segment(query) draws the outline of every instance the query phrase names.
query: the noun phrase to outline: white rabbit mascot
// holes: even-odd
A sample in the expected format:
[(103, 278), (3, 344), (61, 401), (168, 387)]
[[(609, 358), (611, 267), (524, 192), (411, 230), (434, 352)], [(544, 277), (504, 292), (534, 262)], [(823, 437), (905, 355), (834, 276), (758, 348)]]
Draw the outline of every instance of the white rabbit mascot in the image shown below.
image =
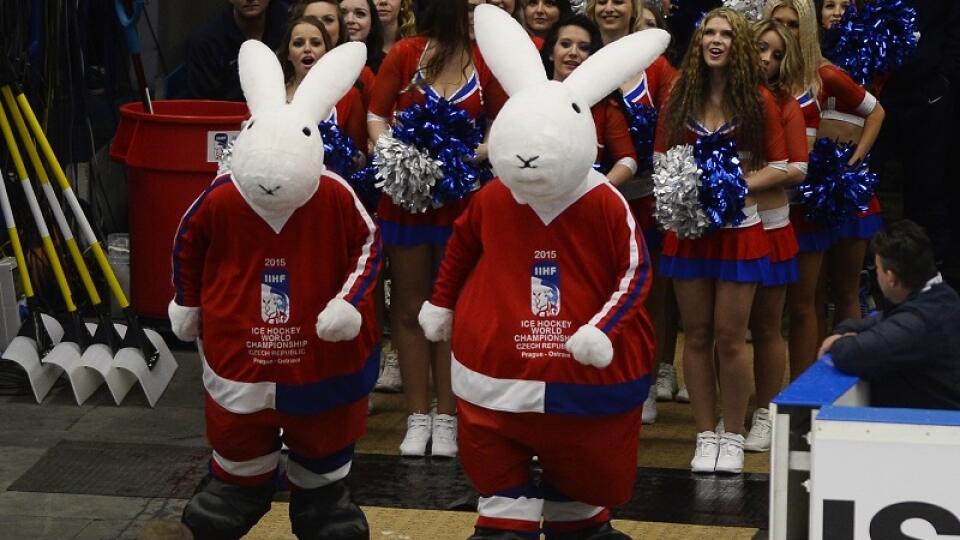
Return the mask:
[(367, 398), (378, 376), (379, 338), (372, 295), (380, 267), (380, 237), (374, 222), (343, 178), (323, 169), (323, 143), (316, 128), (357, 79), (366, 57), (363, 43), (348, 43), (326, 53), (308, 73), (290, 104), (286, 103), (282, 70), (273, 52), (258, 40), (245, 41), (239, 53), (239, 76), (252, 115), (235, 141), (231, 169), (214, 180), (183, 216), (174, 246), (173, 263), (176, 294), (168, 309), (174, 333), (186, 342), (200, 337), (206, 405), (206, 433), (213, 450), (209, 476), (185, 508), (182, 519), (198, 538), (240, 538), (270, 509), (282, 439), (290, 449), (286, 477), (291, 487), (290, 517), (294, 534), (301, 539), (365, 539), (370, 535), (363, 512), (352, 502), (344, 479), (351, 468), (354, 443), (366, 432)]
[[(648, 65), (664, 50), (670, 38), (660, 29), (636, 33), (608, 45), (582, 63), (564, 82), (548, 81), (537, 52), (525, 31), (503, 10), (482, 4), (475, 11), (475, 37), (485, 60), (510, 97), (492, 125), (489, 140), (489, 157), (499, 177), (480, 190), (455, 224), (430, 301), (425, 303), (418, 317), (427, 337), (433, 341), (452, 339), (452, 384), (458, 400), (460, 457), (465, 471), (480, 493), (475, 538), (536, 538), (541, 531), (549, 538), (630, 538), (611, 527), (608, 507), (627, 503), (633, 492), (642, 404), (648, 394), (655, 336), (643, 305), (651, 279), (645, 244), (625, 201), (605, 178), (591, 169), (597, 145), (590, 107)], [(537, 455), (543, 470), (541, 483), (534, 485), (529, 463)]]

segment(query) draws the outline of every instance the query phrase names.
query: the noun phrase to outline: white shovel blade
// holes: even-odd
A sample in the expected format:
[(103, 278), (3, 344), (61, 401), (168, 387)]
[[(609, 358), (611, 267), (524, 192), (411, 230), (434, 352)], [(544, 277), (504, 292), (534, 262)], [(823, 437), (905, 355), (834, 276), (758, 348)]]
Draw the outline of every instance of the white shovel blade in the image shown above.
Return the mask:
[(11, 341), (1, 358), (17, 363), (25, 370), (37, 403), (41, 403), (48, 393), (62, 372), (61, 368), (54, 364), (41, 364), (37, 349), (36, 343), (32, 338), (17, 336)]
[(160, 334), (150, 329), (144, 329), (145, 334), (159, 353), (159, 357), (153, 369), (149, 369), (140, 349), (129, 347), (120, 350), (114, 359), (114, 364), (119, 371), (128, 373), (139, 381), (150, 406), (154, 407), (168, 385), (178, 367), (178, 364)]
[[(114, 362), (114, 354), (106, 344), (95, 343), (90, 345), (82, 355), (81, 364), (98, 372), (105, 381), (115, 403), (119, 405), (132, 387), (138, 381), (135, 377), (124, 371), (117, 369)], [(122, 339), (126, 332), (126, 325), (114, 323), (114, 327)]]
[(64, 331), (59, 322), (54, 318), (48, 315), (41, 313), (41, 318), (45, 328), (53, 343), (55, 344), (59, 344), (63, 337)]
[(72, 342), (61, 342), (45, 357), (44, 361), (60, 366), (67, 375), (76, 400), (78, 405), (82, 405), (103, 383), (104, 379), (97, 371), (87, 367), (82, 364), (81, 350), (77, 344)]

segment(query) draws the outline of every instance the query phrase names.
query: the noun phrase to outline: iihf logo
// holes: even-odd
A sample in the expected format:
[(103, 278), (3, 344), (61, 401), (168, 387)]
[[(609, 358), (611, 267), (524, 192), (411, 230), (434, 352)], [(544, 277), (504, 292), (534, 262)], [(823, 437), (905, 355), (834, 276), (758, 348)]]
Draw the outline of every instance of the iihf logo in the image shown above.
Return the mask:
[(270, 324), (282, 324), (288, 322), (290, 315), (289, 280), (288, 272), (282, 269), (271, 268), (264, 270), (261, 286), (261, 317), (264, 322)]
[(533, 315), (541, 317), (552, 317), (559, 316), (561, 305), (559, 281), (560, 277), (559, 267), (556, 263), (541, 260), (535, 262), (532, 269), (531, 284), (531, 308)]

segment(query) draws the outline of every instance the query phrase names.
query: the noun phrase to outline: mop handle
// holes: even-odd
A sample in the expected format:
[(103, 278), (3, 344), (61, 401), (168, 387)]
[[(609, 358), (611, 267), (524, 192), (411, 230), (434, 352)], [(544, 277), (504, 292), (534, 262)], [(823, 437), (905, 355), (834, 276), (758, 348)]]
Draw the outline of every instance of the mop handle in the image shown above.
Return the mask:
[(82, 282), (93, 305), (97, 306), (101, 303), (101, 299), (67, 221), (62, 208), (50, 183), (36, 148), (31, 138), (10, 86), (6, 85), (0, 88), (0, 92), (19, 134), (36, 174), (50, 208), (54, 216)]
[(141, 57), (141, 46), (136, 26), (143, 9), (144, 0), (132, 0), (133, 11), (132, 15), (127, 14), (122, 0), (115, 0), (114, 4), (118, 19), (124, 31), (129, 50), (131, 54), (137, 81), (140, 87), (141, 99), (145, 113), (153, 114), (153, 108), (147, 85)]
[(94, 233), (64, 172), (43, 131), (31, 107), (24, 94), (20, 91), (16, 98), (22, 112), (48, 163), (61, 190), (78, 222), (84, 238), (98, 263), (111, 290), (121, 309), (127, 308), (130, 304), (109, 262), (99, 241)]
[(17, 264), (25, 296), (29, 299), (33, 297), (34, 293), (30, 277), (23, 252), (8, 195), (2, 170), (0, 170), (0, 205), (12, 246)]
[(48, 231), (35, 194), (31, 186), (25, 165), (19, 151), (9, 122), (3, 107), (0, 105), (0, 129), (6, 142), (10, 154), (13, 160), (15, 170), (20, 179), (27, 202), (41, 238), (43, 249), (46, 254), (68, 311), (72, 313), (77, 310), (72, 298), (72, 294), (58, 256)]

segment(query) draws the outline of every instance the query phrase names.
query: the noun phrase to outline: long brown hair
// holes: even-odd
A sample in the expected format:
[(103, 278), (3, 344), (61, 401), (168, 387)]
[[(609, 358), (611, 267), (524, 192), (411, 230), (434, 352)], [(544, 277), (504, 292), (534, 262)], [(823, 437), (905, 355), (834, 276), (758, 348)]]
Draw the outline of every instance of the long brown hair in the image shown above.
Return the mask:
[(432, 2), (427, 9), (422, 21), (422, 34), (430, 40), (431, 46), (435, 48), (433, 55), (420, 67), (424, 80), (428, 84), (434, 83), (437, 76), (449, 62), (457, 61), (464, 53), (467, 57), (464, 65), (460, 66), (464, 75), (472, 62), (471, 53), (472, 49), (469, 32), (469, 20), (468, 16), (469, 8), (466, 0), (441, 0)]
[(757, 168), (763, 162), (764, 108), (759, 88), (763, 80), (761, 65), (752, 32), (746, 20), (740, 13), (728, 8), (718, 8), (711, 11), (704, 17), (696, 30), (683, 60), (678, 78), (668, 100), (664, 117), (667, 128), (668, 145), (672, 146), (684, 143), (688, 119), (702, 118), (709, 97), (710, 85), (709, 71), (704, 59), (702, 44), (707, 23), (717, 17), (725, 19), (733, 30), (732, 44), (728, 53), (727, 82), (723, 97), (722, 110), (727, 119), (736, 122), (737, 137), (739, 150), (749, 152), (752, 168)]
[(800, 56), (799, 42), (787, 27), (771, 19), (764, 19), (754, 24), (754, 36), (758, 42), (763, 34), (771, 31), (778, 35), (784, 44), (784, 54), (775, 80), (765, 80), (767, 86), (775, 95), (780, 100), (800, 95), (806, 90), (804, 83), (803, 62)]

